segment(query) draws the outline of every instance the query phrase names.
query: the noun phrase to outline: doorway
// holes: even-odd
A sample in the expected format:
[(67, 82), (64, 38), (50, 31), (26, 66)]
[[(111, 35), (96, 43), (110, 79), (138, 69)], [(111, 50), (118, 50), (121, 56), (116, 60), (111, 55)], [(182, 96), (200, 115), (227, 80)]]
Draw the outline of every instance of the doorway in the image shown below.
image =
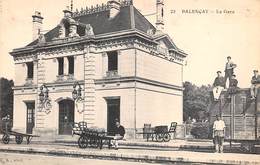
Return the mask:
[(62, 135), (69, 135), (71, 134), (72, 128), (71, 126), (74, 122), (74, 101), (66, 99), (59, 102), (59, 134)]
[(115, 121), (117, 118), (120, 123), (120, 98), (116, 97), (118, 98), (108, 98), (106, 99), (107, 105), (107, 129), (108, 135), (114, 135)]
[(26, 115), (27, 113), (26, 118), (26, 132), (27, 134), (31, 134), (33, 133), (33, 129), (35, 125), (35, 102), (27, 102), (26, 104), (27, 110)]

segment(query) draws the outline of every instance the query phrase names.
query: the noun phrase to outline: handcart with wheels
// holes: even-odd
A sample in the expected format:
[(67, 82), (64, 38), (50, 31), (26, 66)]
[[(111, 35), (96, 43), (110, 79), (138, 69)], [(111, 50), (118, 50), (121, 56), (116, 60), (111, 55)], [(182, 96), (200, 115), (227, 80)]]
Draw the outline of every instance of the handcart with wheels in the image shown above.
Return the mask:
[(2, 137), (2, 141), (4, 144), (8, 144), (9, 143), (11, 138), (9, 137), (14, 136), (15, 138), (15, 140), (17, 144), (21, 144), (22, 143), (24, 138), (26, 139), (26, 143), (29, 144), (31, 141), (33, 137), (40, 137), (37, 135), (29, 134), (17, 132), (16, 131), (12, 131), (12, 128), (11, 123), (12, 123), (10, 118), (8, 114), (6, 117), (2, 118), (2, 119), (4, 126), (1, 130), (0, 132), (4, 135)]
[(148, 142), (150, 138), (152, 141), (161, 142), (168, 142), (170, 141), (172, 136), (170, 135), (173, 134), (175, 138), (177, 123), (178, 122), (172, 122), (168, 131), (168, 126), (157, 126), (153, 128), (150, 129), (152, 130), (145, 132), (137, 132), (137, 134), (142, 134), (146, 135), (146, 138)]
[(10, 141), (10, 136), (14, 136), (15, 138), (15, 140), (17, 144), (21, 144), (22, 143), (24, 138), (26, 138), (26, 142), (28, 145), (31, 141), (33, 137), (40, 137), (37, 135), (29, 134), (21, 133), (14, 131), (3, 131), (2, 141), (4, 144), (8, 144)]
[(103, 145), (106, 144), (108, 145), (108, 148), (110, 148), (111, 140), (113, 140), (113, 137), (109, 136), (107, 136), (105, 131), (103, 129), (93, 128), (87, 128), (87, 123), (85, 122), (78, 122), (80, 123), (75, 123), (73, 124), (72, 135), (78, 135), (79, 137), (78, 141), (78, 145), (80, 148), (84, 148), (91, 147), (98, 148), (102, 149)]

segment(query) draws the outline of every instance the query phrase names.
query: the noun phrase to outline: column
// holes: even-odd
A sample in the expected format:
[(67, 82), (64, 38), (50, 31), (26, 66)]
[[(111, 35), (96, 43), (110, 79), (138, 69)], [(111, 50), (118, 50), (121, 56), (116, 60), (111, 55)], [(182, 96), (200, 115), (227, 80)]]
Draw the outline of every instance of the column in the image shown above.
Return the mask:
[(85, 82), (84, 86), (85, 88), (84, 92), (85, 96), (84, 114), (83, 119), (90, 127), (95, 125), (95, 97), (96, 99), (95, 92), (95, 86), (94, 82), (95, 74), (95, 54), (88, 51), (87, 49), (87, 53), (85, 55), (84, 60), (85, 58), (84, 64), (85, 62), (84, 73), (84, 78)]
[(45, 61), (39, 58), (38, 63), (36, 66), (37, 68), (35, 74), (37, 74), (37, 91), (35, 107), (35, 129), (43, 129), (44, 127), (44, 121), (45, 115), (46, 115), (44, 111), (40, 111), (39, 106), (40, 101), (39, 99), (40, 89), (39, 89), (41, 85), (45, 83), (45, 76), (46, 72), (45, 67)]

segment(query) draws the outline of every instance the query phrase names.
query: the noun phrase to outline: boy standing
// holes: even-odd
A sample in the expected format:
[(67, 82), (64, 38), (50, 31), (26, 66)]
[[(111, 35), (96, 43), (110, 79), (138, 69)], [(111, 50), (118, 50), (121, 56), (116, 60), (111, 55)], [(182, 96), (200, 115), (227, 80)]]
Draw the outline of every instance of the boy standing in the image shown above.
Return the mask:
[(215, 153), (223, 153), (223, 146), (224, 140), (225, 130), (225, 126), (226, 128), (224, 121), (220, 119), (220, 118), (217, 114), (216, 117), (216, 121), (214, 121), (213, 128), (213, 135), (215, 147)]

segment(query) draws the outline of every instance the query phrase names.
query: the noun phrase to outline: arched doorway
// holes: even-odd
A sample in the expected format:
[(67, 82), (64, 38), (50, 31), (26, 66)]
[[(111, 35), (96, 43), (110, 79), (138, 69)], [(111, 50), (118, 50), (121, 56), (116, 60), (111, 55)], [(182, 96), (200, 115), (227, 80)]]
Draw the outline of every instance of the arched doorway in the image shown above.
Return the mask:
[(59, 134), (62, 135), (66, 135), (71, 134), (72, 129), (71, 124), (74, 123), (74, 101), (67, 99), (63, 100), (62, 99), (59, 103)]

